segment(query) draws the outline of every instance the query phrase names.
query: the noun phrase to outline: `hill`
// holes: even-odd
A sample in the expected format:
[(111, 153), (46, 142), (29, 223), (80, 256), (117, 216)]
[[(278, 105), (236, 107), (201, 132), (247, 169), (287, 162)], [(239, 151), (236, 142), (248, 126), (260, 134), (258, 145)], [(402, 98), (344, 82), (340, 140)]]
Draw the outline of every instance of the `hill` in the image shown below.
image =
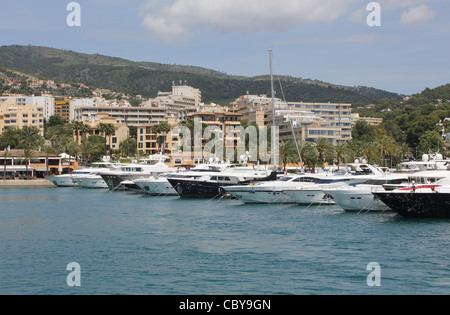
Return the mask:
[[(50, 79), (66, 83), (81, 83), (94, 88), (107, 89), (134, 95), (139, 94), (145, 97), (155, 97), (158, 91), (170, 91), (173, 83), (186, 82), (190, 85), (200, 89), (205, 102), (213, 102), (225, 105), (236, 98), (248, 92), (252, 94), (270, 94), (269, 76), (249, 77), (241, 77), (228, 75), (222, 72), (193, 66), (169, 65), (150, 62), (133, 62), (125, 59), (94, 54), (87, 54), (45, 47), (33, 46), (14, 46), (0, 46), (0, 66), (18, 71), (44, 79)], [(316, 80), (305, 79), (282, 76), (280, 80), (287, 101), (323, 102), (338, 102), (368, 104), (380, 99), (402, 99), (398, 94), (367, 87), (351, 87), (336, 85)], [(277, 88), (277, 97), (282, 97), (281, 89)]]

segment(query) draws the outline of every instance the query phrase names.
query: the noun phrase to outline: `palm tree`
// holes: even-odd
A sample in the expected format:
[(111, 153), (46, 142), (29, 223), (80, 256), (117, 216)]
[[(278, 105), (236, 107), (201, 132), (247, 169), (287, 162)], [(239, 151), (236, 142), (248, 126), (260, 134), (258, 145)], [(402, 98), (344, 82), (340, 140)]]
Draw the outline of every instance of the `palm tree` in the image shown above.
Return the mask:
[(79, 147), (79, 152), (80, 152), (83, 159), (83, 162), (86, 161), (90, 160), (90, 158), (92, 155), (92, 154), (96, 153), (97, 149), (97, 147), (90, 141), (86, 140), (82, 142), (82, 143)]
[(82, 122), (78, 121), (73, 121), (71, 125), (73, 130), (74, 131), (76, 135), (76, 140), (78, 144), (79, 142), (79, 131), (82, 130), (84, 124)]
[(398, 149), (398, 153), (402, 161), (406, 158), (404, 157), (409, 157), (413, 155), (412, 151), (408, 144), (407, 143), (403, 143), (399, 145), (397, 149)]
[(340, 163), (342, 160), (345, 164), (345, 159), (347, 152), (347, 144), (344, 143), (340, 143), (336, 145), (334, 150), (338, 168), (339, 171)]
[(161, 144), (163, 148), (164, 149), (159, 151), (165, 153), (165, 147), (163, 144), (165, 144), (166, 139), (166, 135), (171, 129), (170, 125), (166, 122), (161, 122), (161, 123), (152, 127), (152, 132), (158, 135), (160, 135), (157, 140), (159, 147), (159, 149), (161, 149)]
[(303, 164), (301, 169), (304, 169), (306, 164), (311, 169), (315, 169), (316, 163), (317, 165), (317, 156), (318, 156), (316, 148), (315, 143), (300, 140), (299, 142), (298, 140), (298, 152), (300, 155), (301, 160)]
[(78, 161), (78, 154), (80, 150), (80, 148), (77, 142), (73, 141), (70, 141), (67, 146), (67, 152), (69, 155), (69, 168), (70, 166), (71, 160), (71, 156), (75, 156), (75, 160)]
[(283, 165), (283, 170), (286, 171), (286, 165), (289, 163), (293, 163), (298, 162), (298, 155), (295, 147), (291, 141), (281, 141), (279, 148), (279, 153), (281, 161), (282, 159)]
[[(86, 139), (88, 133), (89, 134), (91, 131), (91, 126), (87, 124), (83, 124), (82, 129), (81, 127), (82, 136), (83, 140)], [(76, 143), (79, 144), (79, 142)]]
[(56, 155), (58, 154), (57, 149), (51, 146), (44, 146), (42, 150), (46, 155), (46, 174), (48, 177), (49, 173), (48, 160), (50, 155)]
[(363, 143), (362, 153), (363, 151), (364, 156), (367, 160), (367, 164), (371, 164), (377, 155), (378, 153), (378, 144), (373, 142)]
[[(98, 130), (102, 133), (104, 134), (105, 140), (105, 147), (106, 152), (105, 153), (106, 155), (109, 148), (109, 154), (111, 154), (111, 150), (112, 144), (111, 138), (115, 133), (115, 128), (113, 124), (108, 124), (110, 123), (104, 124), (106, 123), (100, 123), (98, 126)], [(107, 142), (107, 138), (109, 135), (110, 139), (109, 147), (108, 148)]]
[(28, 171), (29, 167), (29, 163), (31, 160), (35, 155), (33, 151), (34, 150), (28, 149), (30, 148), (25, 148), (24, 151), (23, 156), (26, 167), (26, 172), (27, 180), (29, 180), (29, 173)]
[(392, 137), (388, 136), (385, 136), (380, 139), (378, 145), (382, 159), (381, 164), (386, 167), (386, 155), (390, 155), (392, 161), (392, 155), (394, 154), (395, 150), (395, 146), (396, 142), (395, 141)]
[(38, 129), (34, 127), (25, 126), (22, 128), (21, 135), (22, 139), (21, 140), (21, 144), (23, 148), (25, 148), (29, 149), (33, 148), (35, 149), (39, 147), (41, 142), (43, 142), (43, 138), (41, 137), (39, 129)]
[(6, 180), (6, 174), (7, 164), (6, 160), (10, 155), (9, 151), (6, 149), (5, 148), (3, 156), (4, 160), (3, 158), (4, 167), (3, 180)]
[(334, 148), (333, 144), (326, 138), (320, 137), (316, 139), (316, 149), (318, 153), (319, 164), (320, 162), (323, 166), (323, 164), (328, 157), (334, 152)]

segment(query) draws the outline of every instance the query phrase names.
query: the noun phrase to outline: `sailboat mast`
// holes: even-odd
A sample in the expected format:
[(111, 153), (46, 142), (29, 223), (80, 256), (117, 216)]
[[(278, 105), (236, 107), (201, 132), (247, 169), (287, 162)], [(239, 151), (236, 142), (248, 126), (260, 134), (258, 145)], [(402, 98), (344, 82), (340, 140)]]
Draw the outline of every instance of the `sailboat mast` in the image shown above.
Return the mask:
[(273, 54), (272, 50), (269, 50), (270, 71), (271, 85), (272, 108), (272, 135), (271, 139), (272, 149), (273, 163), (275, 167), (277, 166), (276, 155), (276, 147), (275, 140), (276, 142), (275, 125), (275, 101), (274, 92), (273, 71), (273, 66), (272, 62)]

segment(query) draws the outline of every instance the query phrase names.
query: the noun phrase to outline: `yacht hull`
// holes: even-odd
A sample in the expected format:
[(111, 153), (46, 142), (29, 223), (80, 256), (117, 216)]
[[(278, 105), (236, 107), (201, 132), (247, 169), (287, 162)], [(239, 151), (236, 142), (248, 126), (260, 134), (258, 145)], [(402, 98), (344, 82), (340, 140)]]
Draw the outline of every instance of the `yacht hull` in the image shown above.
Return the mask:
[(349, 212), (358, 212), (363, 211), (378, 212), (391, 211), (392, 209), (385, 204), (380, 200), (376, 199), (371, 191), (360, 191), (338, 190), (332, 191), (324, 191), (329, 194), (336, 204), (340, 206), (344, 211)]
[(75, 183), (70, 175), (66, 175), (68, 176), (46, 176), (45, 178), (52, 183), (58, 187), (75, 187), (79, 186)]
[(388, 192), (386, 193), (374, 193), (375, 196), (399, 214), (406, 218), (450, 218), (450, 193), (444, 193), (430, 192), (424, 193), (402, 192)]
[(283, 191), (290, 199), (293, 203), (300, 205), (335, 205), (336, 203), (325, 193), (320, 190), (304, 190), (285, 190)]
[(78, 187), (90, 189), (105, 189), (109, 187), (100, 175), (97, 176), (93, 176), (75, 179), (74, 181), (77, 183)]
[(153, 196), (178, 196), (177, 192), (169, 182), (168, 180), (163, 180), (159, 181), (135, 181), (135, 184), (139, 186), (146, 195)]
[(291, 200), (282, 190), (258, 189), (250, 186), (245, 188), (236, 189), (232, 186), (223, 188), (235, 198), (246, 204), (294, 204)]

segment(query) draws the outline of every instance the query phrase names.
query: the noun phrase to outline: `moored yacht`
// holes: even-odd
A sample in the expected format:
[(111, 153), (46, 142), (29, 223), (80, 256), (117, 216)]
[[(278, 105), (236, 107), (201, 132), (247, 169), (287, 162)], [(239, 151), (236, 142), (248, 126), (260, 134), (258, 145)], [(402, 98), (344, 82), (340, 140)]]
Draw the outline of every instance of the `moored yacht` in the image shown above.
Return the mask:
[(383, 188), (387, 191), (390, 191), (398, 189), (405, 188), (411, 186), (411, 183), (414, 182), (418, 185), (425, 184), (434, 183), (450, 176), (450, 170), (430, 170), (428, 171), (423, 171), (406, 174), (407, 179), (401, 183), (389, 183), (383, 184)]
[(82, 176), (75, 178), (73, 178), (73, 180), (77, 185), (77, 187), (91, 189), (104, 189), (108, 188), (107, 184), (99, 174), (87, 174), (86, 176)]
[(368, 164), (348, 164), (346, 173), (338, 173), (332, 176), (327, 177), (309, 185), (305, 185), (303, 184), (298, 187), (282, 190), (291, 200), (293, 202), (300, 205), (312, 205), (316, 204), (323, 205), (332, 205), (336, 204), (324, 190), (338, 189), (342, 187), (355, 186), (366, 182), (376, 176), (383, 175), (383, 172)]
[(155, 196), (178, 196), (177, 192), (169, 182), (167, 178), (171, 174), (164, 174), (158, 177), (152, 177), (137, 179), (133, 181), (146, 195)]
[(181, 198), (211, 198), (226, 195), (225, 187), (239, 185), (248, 185), (253, 182), (275, 180), (277, 179), (277, 174), (276, 170), (271, 171), (263, 167), (239, 166), (231, 166), (217, 173), (204, 174), (190, 178), (182, 175), (180, 176), (173, 176), (167, 178), (170, 183)]
[(170, 168), (165, 164), (160, 162), (153, 165), (141, 164), (132, 164), (124, 165), (120, 166), (117, 170), (114, 170), (100, 174), (110, 190), (118, 188), (123, 181), (131, 182), (137, 179), (144, 178), (152, 176), (157, 176), (166, 173), (174, 172), (177, 170), (174, 168)]
[(349, 186), (335, 189), (325, 190), (323, 192), (331, 197), (335, 203), (341, 207), (344, 211), (348, 212), (391, 211), (389, 207), (381, 201), (374, 198), (373, 192), (380, 191), (384, 191), (383, 185), (388, 184), (396, 185), (407, 181), (408, 177), (404, 175), (391, 174), (391, 175), (376, 177), (367, 181), (366, 183), (355, 186)]
[(375, 197), (379, 199), (397, 213), (406, 218), (450, 218), (450, 178), (445, 178), (433, 184), (419, 185), (413, 187), (403, 188), (391, 191), (378, 192), (374, 192)]
[(270, 181), (253, 183), (249, 185), (240, 185), (223, 187), (224, 190), (235, 198), (247, 204), (285, 204), (294, 203), (282, 190), (298, 188), (301, 183), (306, 185), (314, 183), (323, 178), (323, 176), (317, 175), (288, 175), (276, 181)]
[(46, 179), (54, 184), (59, 187), (79, 187), (79, 184), (78, 180), (83, 178), (97, 174), (104, 171), (108, 171), (114, 168), (114, 164), (107, 162), (100, 162), (98, 163), (93, 163), (92, 166), (78, 170), (68, 174), (57, 175), (53, 176), (45, 176)]

